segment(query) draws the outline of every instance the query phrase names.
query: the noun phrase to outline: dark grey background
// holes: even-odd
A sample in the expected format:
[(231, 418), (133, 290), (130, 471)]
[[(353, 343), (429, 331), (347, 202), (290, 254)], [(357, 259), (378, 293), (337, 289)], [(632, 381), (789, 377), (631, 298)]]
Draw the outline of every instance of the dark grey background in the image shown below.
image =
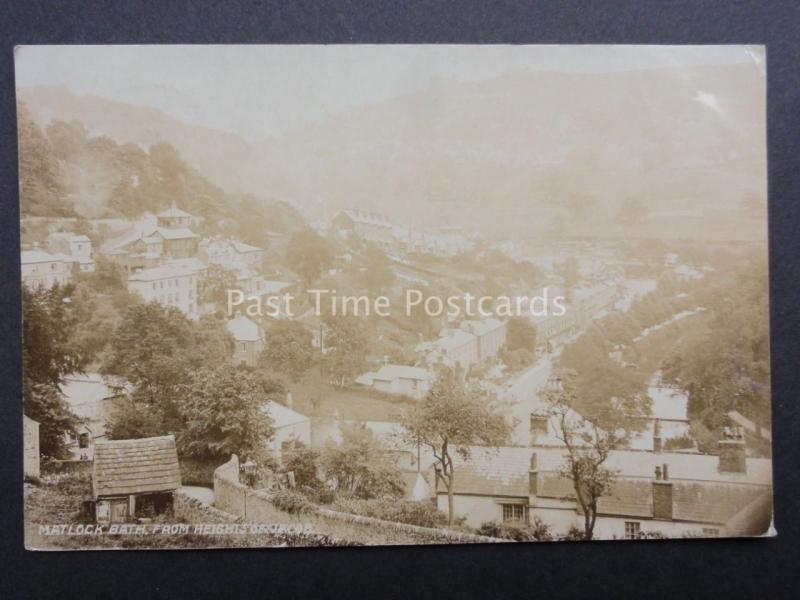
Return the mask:
[[(3, 229), (0, 238), (0, 321), (2, 397), (0, 411), (0, 592), (5, 598), (82, 597), (214, 597), (303, 598), (311, 596), (413, 598), (420, 596), (481, 598), (605, 596), (620, 597), (797, 597), (798, 545), (800, 406), (800, 320), (794, 313), (800, 291), (799, 137), (800, 109), (800, 49), (797, 32), (800, 21), (800, 2), (716, 1), (492, 2), (473, 0), (402, 3), (382, 1), (349, 2), (141, 1), (48, 2), (19, 0), (0, 5), (0, 221)], [(238, 551), (29, 553), (23, 549), (22, 530), (18, 200), (14, 88), (12, 51), (15, 44), (250, 43), (390, 43), (600, 43), (719, 44), (764, 43), (768, 47), (769, 194), (775, 498), (777, 538), (769, 540), (563, 543), (489, 546)]]

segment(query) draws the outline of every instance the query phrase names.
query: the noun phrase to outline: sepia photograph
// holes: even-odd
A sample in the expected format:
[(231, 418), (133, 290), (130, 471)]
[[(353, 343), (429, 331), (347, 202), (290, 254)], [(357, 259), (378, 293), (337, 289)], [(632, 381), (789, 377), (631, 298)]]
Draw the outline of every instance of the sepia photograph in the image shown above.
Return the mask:
[(175, 549), (473, 544), (758, 537), (777, 536), (773, 520), (767, 211), (766, 48), (746, 45), (352, 45), (205, 45), (17, 46), (14, 55), (19, 162), (23, 381), (24, 535), (28, 550)]

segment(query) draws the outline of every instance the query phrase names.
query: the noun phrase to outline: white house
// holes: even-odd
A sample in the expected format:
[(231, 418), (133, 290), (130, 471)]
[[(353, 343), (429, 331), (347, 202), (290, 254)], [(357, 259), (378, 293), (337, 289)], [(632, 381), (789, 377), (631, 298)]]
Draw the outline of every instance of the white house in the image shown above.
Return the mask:
[(196, 319), (199, 315), (197, 291), (198, 275), (192, 271), (179, 267), (165, 265), (142, 270), (131, 274), (128, 279), (128, 290), (132, 293), (138, 293), (146, 302), (155, 301), (166, 307), (174, 307), (180, 310), (189, 318)]
[(479, 362), (479, 353), (477, 336), (465, 330), (451, 328), (443, 331), (438, 339), (430, 342), (420, 342), (415, 348), (415, 352), (429, 365), (441, 364), (452, 368), (459, 367), (467, 372), (471, 366)]
[(507, 330), (507, 322), (492, 318), (485, 318), (478, 320), (466, 320), (461, 323), (461, 329), (476, 336), (478, 362), (494, 359), (506, 342)]
[(269, 448), (279, 460), (283, 453), (292, 449), (299, 443), (307, 447), (311, 445), (311, 420), (306, 416), (284, 405), (274, 401), (267, 401), (262, 410), (273, 419), (274, 437), (268, 442)]
[(34, 250), (25, 250), (21, 252), (21, 283), (31, 289), (41, 288), (52, 288), (55, 284), (66, 285), (71, 281), (72, 259), (68, 256), (58, 253), (53, 254), (38, 249)]
[(77, 235), (71, 232), (53, 232), (48, 237), (48, 244), (51, 250), (69, 256), (73, 262), (78, 264), (80, 271), (85, 272), (93, 272), (95, 269), (95, 263), (92, 257), (92, 243), (90, 238), (85, 235)]
[(259, 353), (263, 350), (264, 344), (264, 333), (261, 327), (256, 323), (237, 312), (234, 318), (228, 321), (227, 326), (228, 330), (234, 338), (235, 344), (233, 359), (235, 364), (244, 364), (250, 366), (256, 366)]
[(177, 207), (174, 201), (171, 206), (158, 214), (157, 219), (158, 227), (169, 228), (189, 228), (200, 223), (201, 219)]
[(67, 447), (72, 460), (93, 460), (94, 446), (97, 441), (106, 439), (106, 425), (116, 405), (123, 397), (127, 387), (122, 384), (118, 385), (106, 380), (99, 373), (73, 374), (67, 376), (60, 386), (63, 397), (73, 413), (78, 417), (79, 423), (76, 436), (67, 435)]

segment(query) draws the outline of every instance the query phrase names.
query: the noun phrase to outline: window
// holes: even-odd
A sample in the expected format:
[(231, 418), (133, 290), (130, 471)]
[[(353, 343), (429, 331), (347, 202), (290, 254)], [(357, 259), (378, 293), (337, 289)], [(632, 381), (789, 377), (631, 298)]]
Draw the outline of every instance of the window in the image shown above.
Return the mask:
[(625, 524), (625, 539), (632, 540), (639, 539), (640, 535), (640, 522), (626, 521)]
[(503, 522), (509, 522), (513, 521), (520, 522), (527, 522), (527, 506), (520, 504), (502, 504), (502, 516)]
[(715, 528), (702, 528), (702, 532), (704, 536), (711, 537), (718, 537), (719, 535), (719, 529)]
[(530, 433), (537, 435), (547, 435), (548, 431), (548, 417), (534, 414), (530, 414)]
[(79, 444), (79, 448), (88, 448), (89, 444), (89, 434), (87, 433), (81, 433), (78, 438)]

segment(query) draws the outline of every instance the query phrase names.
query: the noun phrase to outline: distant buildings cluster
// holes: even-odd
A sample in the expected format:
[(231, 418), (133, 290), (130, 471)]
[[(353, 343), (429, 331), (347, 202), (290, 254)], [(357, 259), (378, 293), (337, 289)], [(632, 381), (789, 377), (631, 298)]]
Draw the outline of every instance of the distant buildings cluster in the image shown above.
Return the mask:
[(391, 254), (429, 254), (442, 257), (450, 257), (470, 250), (474, 245), (458, 227), (444, 227), (432, 233), (408, 228), (393, 223), (386, 216), (376, 213), (352, 209), (340, 211), (331, 223), (331, 228), (342, 238), (353, 236), (375, 244), (385, 252)]

